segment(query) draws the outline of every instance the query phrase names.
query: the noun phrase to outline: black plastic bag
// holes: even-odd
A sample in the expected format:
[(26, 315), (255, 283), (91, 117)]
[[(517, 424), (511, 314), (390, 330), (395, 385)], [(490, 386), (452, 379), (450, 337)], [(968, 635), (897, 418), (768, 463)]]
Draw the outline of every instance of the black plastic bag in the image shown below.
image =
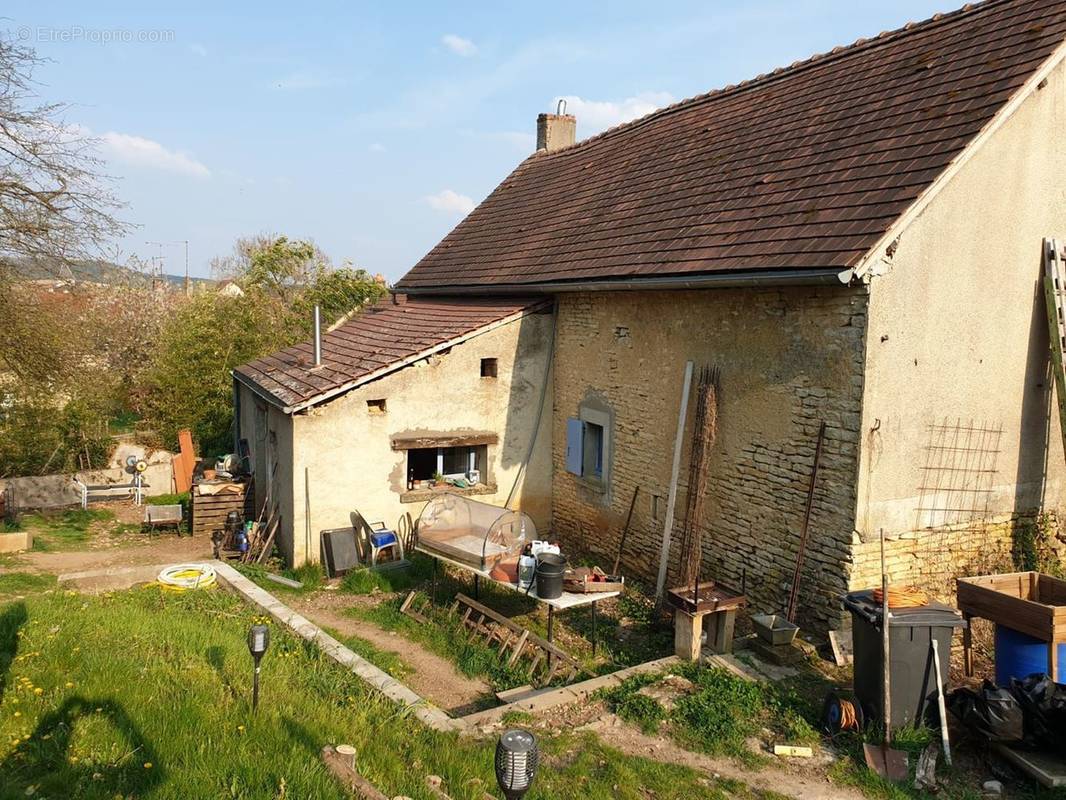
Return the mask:
[(1056, 683), (1046, 674), (1037, 673), (1020, 680), (1012, 679), (1010, 688), (1023, 713), (1025, 745), (1035, 749), (1051, 749), (1066, 753), (1066, 685)]
[(947, 698), (947, 706), (950, 712), (969, 729), (985, 737), (990, 741), (1008, 743), (1022, 741), (1025, 732), (1023, 712), (1019, 702), (1009, 689), (996, 687), (991, 681), (985, 680), (979, 693), (965, 687), (954, 690)]

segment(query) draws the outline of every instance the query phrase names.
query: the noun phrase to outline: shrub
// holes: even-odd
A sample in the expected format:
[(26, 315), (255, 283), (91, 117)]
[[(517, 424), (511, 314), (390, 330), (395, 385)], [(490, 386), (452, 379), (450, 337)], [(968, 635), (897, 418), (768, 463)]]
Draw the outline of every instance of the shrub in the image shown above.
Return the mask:
[(104, 466), (109, 453), (110, 441), (106, 433), (106, 412), (96, 409), (89, 402), (72, 401), (58, 408), (54, 398), (38, 394), (7, 396), (0, 404), (0, 477), (53, 474)]

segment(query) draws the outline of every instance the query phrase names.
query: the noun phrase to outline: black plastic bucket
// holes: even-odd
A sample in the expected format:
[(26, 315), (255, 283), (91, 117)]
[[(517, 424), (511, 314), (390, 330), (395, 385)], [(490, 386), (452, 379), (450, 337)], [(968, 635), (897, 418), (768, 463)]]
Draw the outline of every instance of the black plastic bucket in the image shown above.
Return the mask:
[(543, 553), (537, 557), (537, 563), (535, 576), (537, 596), (541, 599), (555, 599), (561, 596), (563, 589), (563, 578), (566, 567), (566, 560), (563, 556), (550, 553)]

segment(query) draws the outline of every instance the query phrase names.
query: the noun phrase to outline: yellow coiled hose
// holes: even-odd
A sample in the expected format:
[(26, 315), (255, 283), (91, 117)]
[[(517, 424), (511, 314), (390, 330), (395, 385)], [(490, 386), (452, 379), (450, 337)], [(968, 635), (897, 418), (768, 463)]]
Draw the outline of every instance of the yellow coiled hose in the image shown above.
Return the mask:
[(165, 589), (172, 591), (182, 592), (194, 589), (207, 588), (216, 585), (216, 576), (215, 569), (208, 564), (197, 564), (189, 563), (171, 566), (164, 569), (160, 572), (157, 578), (158, 583)]

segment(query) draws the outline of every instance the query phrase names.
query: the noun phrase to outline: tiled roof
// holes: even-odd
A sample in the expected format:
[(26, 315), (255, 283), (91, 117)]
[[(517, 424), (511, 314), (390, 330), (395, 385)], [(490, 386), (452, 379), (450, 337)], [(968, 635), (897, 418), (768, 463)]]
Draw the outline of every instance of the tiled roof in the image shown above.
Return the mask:
[(391, 298), (383, 300), (322, 336), (322, 367), (314, 369), (313, 342), (307, 341), (240, 366), (233, 371), (238, 380), (255, 388), (257, 392), (284, 408), (291, 409), (327, 398), (412, 361), (459, 342), (485, 327), (546, 305), (544, 298), (422, 298), (412, 297), (404, 304), (394, 304)]
[(1051, 55), (1066, 37), (1066, 0), (993, 0), (824, 54), (742, 84), (688, 100), (559, 151), (531, 155), (504, 182), (400, 281), (400, 288), (473, 287), (787, 268), (848, 268), (854, 266)]

